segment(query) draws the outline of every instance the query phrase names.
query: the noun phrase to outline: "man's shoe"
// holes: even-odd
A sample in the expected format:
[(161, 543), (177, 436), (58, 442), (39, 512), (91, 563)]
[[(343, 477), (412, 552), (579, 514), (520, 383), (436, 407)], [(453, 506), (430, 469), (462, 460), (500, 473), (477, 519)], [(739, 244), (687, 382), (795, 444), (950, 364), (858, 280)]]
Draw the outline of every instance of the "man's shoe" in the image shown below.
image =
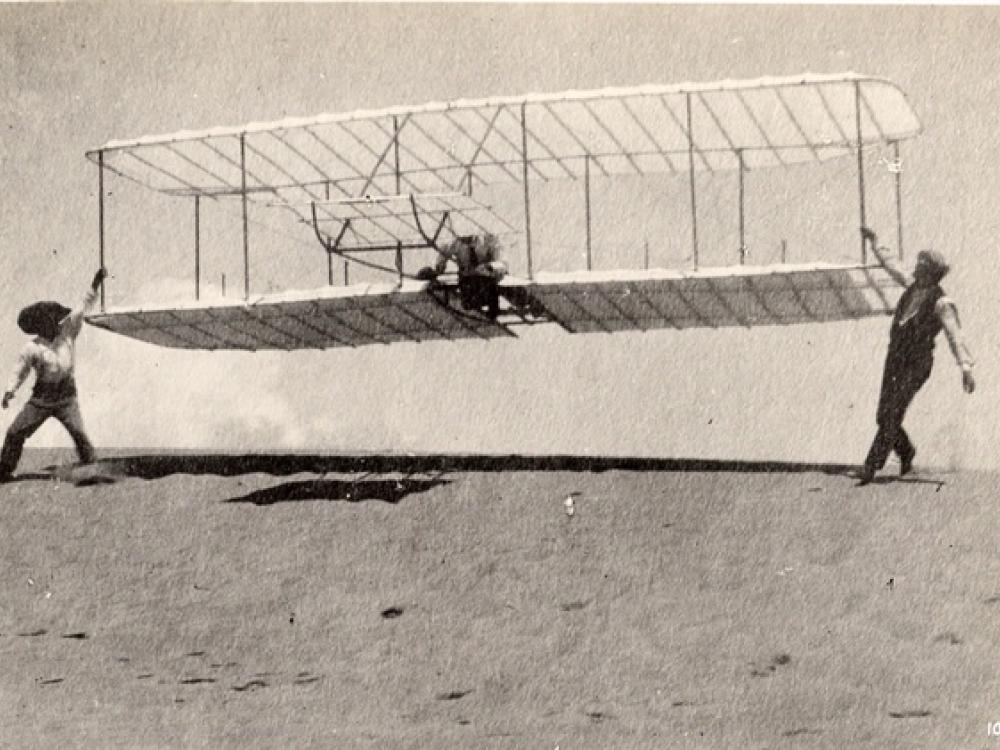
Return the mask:
[(910, 473), (913, 468), (913, 463), (915, 456), (915, 450), (910, 456), (901, 458), (900, 468), (899, 472), (900, 476), (904, 476)]
[(859, 481), (857, 486), (865, 486), (871, 483), (875, 477), (875, 470), (872, 468), (867, 466), (862, 468), (858, 476)]

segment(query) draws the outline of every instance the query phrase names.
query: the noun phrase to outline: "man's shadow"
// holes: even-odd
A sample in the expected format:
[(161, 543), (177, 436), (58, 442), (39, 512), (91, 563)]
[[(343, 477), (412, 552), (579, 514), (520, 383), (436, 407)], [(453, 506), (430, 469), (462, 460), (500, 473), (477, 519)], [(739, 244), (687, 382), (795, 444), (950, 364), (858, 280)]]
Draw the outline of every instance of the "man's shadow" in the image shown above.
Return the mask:
[(947, 484), (946, 480), (910, 474), (903, 476), (889, 473), (877, 475), (867, 483), (861, 483), (861, 471), (856, 467), (831, 467), (824, 468), (823, 473), (832, 476), (842, 476), (855, 480), (855, 486), (862, 489), (867, 486), (883, 486), (893, 484), (907, 484), (936, 486), (938, 490)]
[[(54, 481), (58, 478), (52, 470), (47, 472), (26, 472), (17, 474), (5, 480), (5, 484), (14, 484), (22, 482), (43, 481)], [(53, 469), (56, 467), (47, 467)]]

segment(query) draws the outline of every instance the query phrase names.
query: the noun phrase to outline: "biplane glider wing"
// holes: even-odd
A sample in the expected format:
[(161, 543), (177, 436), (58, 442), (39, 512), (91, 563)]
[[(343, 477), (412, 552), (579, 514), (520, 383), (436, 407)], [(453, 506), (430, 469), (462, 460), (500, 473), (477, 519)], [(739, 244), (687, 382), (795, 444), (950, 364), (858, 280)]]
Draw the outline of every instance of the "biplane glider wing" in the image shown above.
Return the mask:
[(324, 200), (328, 182), (338, 195), (354, 198), (380, 194), (454, 192), (471, 183), (523, 182), (525, 171), (532, 180), (582, 179), (587, 156), (595, 173), (618, 175), (737, 169), (741, 153), (745, 168), (754, 169), (818, 161), (849, 154), (859, 141), (872, 144), (916, 136), (921, 126), (901, 90), (888, 80), (848, 73), (705, 83), (685, 83), (452, 101), (351, 112), (112, 141), (88, 153), (88, 157), (155, 190), (182, 195), (248, 194), (251, 199)]
[[(105, 170), (170, 196), (241, 202), (243, 215), (244, 299), (168, 306), (105, 307), (87, 321), (102, 328), (165, 346), (206, 349), (287, 349), (446, 339), (507, 337), (516, 323), (552, 322), (571, 332), (783, 324), (851, 319), (890, 312), (900, 289), (880, 267), (869, 265), (863, 250), (860, 264), (699, 268), (695, 173), (789, 167), (857, 154), (862, 225), (866, 224), (862, 150), (869, 144), (896, 144), (919, 133), (920, 125), (904, 94), (892, 81), (848, 73), (632, 87), (438, 102), (110, 141), (86, 155)], [(588, 269), (566, 274), (533, 273), (530, 186), (563, 179), (587, 183), (593, 178), (654, 174), (684, 175), (690, 182), (694, 269), (685, 271), (647, 269), (598, 272)], [(251, 293), (247, 212), (250, 203), (288, 213), (318, 240), (323, 253), (395, 274), (395, 283), (332, 285), (304, 292), (255, 296)], [(405, 271), (403, 255), (462, 234), (516, 234), (527, 257), (526, 278), (507, 277), (500, 286), (505, 305), (500, 321), (470, 315), (450, 300), (448, 284), (429, 285)], [(523, 214), (510, 217), (472, 197), (481, 185), (519, 184), (524, 193)], [(371, 252), (396, 251), (392, 266), (373, 262)], [(101, 261), (104, 265), (104, 187), (100, 188)]]
[(740, 266), (688, 272), (665, 270), (541, 274), (532, 282), (519, 284), (505, 294), (517, 307), (522, 306), (571, 333), (636, 330), (737, 327), (826, 322), (855, 319), (892, 313), (902, 288), (881, 267), (822, 264), (782, 265), (776, 266)]
[(270, 295), (246, 302), (236, 301), (131, 310), (112, 310), (88, 317), (89, 323), (107, 330), (166, 347), (216, 350), (225, 349), (250, 350), (320, 348), (464, 338), (483, 339), (513, 335), (505, 326), (480, 316), (453, 310), (449, 301), (429, 292), (425, 282), (406, 281), (402, 284), (360, 284)]
[(265, 296), (251, 301), (117, 311), (93, 315), (88, 320), (98, 327), (155, 344), (174, 348), (251, 350), (321, 348), (438, 340), (485, 339), (514, 335), (510, 330), (519, 324), (554, 323), (571, 333), (773, 325), (844, 320), (891, 313), (902, 290), (881, 267), (814, 265), (748, 266), (683, 273), (670, 270), (556, 273), (541, 274), (534, 280), (507, 278), (501, 282), (502, 314), (496, 321), (464, 311), (444, 297), (449, 288), (433, 288), (425, 282), (407, 281), (401, 285), (358, 285)]

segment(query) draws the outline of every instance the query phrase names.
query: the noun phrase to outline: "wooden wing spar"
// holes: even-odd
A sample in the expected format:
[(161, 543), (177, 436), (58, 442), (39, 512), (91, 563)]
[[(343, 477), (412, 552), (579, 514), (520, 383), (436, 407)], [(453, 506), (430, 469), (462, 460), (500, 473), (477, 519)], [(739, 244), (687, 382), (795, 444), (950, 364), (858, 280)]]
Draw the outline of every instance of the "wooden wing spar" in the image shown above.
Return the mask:
[[(861, 263), (698, 268), (694, 174), (787, 167), (858, 155), (861, 225), (866, 203), (861, 150), (872, 144), (896, 144), (919, 133), (920, 124), (899, 87), (881, 78), (848, 73), (534, 94), (403, 106), (111, 141), (86, 155), (106, 170), (170, 196), (242, 201), (246, 293), (241, 301), (107, 308), (87, 320), (98, 327), (164, 346), (204, 349), (289, 349), (448, 339), (483, 339), (513, 335), (512, 326), (549, 321), (571, 332), (766, 325), (835, 321), (884, 314), (892, 309), (900, 288), (862, 253)], [(532, 255), (530, 185), (565, 180), (587, 182), (596, 177), (680, 175), (691, 181), (693, 270), (632, 269), (604, 272), (534, 273)], [(299, 292), (252, 296), (246, 207), (251, 204), (290, 213), (317, 241), (322, 252), (390, 273), (385, 284), (344, 284)], [(437, 250), (459, 235), (519, 233), (528, 273), (501, 281), (502, 315), (495, 321), (472, 314), (454, 303), (454, 284), (418, 281), (405, 269), (404, 254), (424, 248)], [(523, 215), (510, 217), (474, 197), (481, 186), (519, 184), (524, 192)], [(373, 251), (395, 251), (395, 261), (388, 266), (371, 260)]]

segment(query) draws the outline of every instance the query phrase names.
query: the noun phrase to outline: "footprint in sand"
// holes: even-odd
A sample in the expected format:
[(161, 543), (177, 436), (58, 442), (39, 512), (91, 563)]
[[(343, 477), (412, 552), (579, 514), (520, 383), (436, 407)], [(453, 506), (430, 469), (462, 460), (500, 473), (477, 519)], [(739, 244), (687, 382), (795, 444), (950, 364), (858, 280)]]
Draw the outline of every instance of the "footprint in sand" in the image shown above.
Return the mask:
[(782, 653), (774, 657), (770, 663), (764, 667), (760, 667), (751, 662), (751, 675), (755, 677), (767, 677), (776, 672), (779, 666), (785, 666), (791, 663), (792, 659), (788, 654)]
[(187, 685), (199, 684), (208, 683), (215, 683), (217, 679), (205, 677), (192, 677), (190, 678), (185, 678), (180, 680), (178, 684)]
[(913, 710), (893, 711), (888, 712), (890, 717), (899, 719), (912, 718), (923, 718), (931, 716), (931, 711), (923, 709), (917, 709)]
[(308, 672), (300, 672), (296, 677), (294, 684), (299, 685), (305, 685), (314, 683), (319, 681), (321, 677), (316, 675), (312, 675)]
[(783, 737), (792, 737), (806, 735), (812, 735), (821, 734), (820, 730), (808, 728), (798, 728), (796, 729), (783, 732)]
[(250, 691), (255, 689), (268, 687), (268, 685), (263, 679), (253, 679), (242, 685), (234, 685), (231, 689), (237, 692), (241, 692)]
[(49, 685), (58, 684), (63, 682), (63, 678), (50, 678), (52, 679), (38, 680), (38, 685)]
[(453, 691), (446, 693), (438, 694), (436, 697), (437, 700), (459, 700), (473, 691), (469, 690), (466, 690), (464, 691)]
[(947, 631), (935, 637), (933, 642), (940, 643), (946, 643), (950, 645), (959, 645), (963, 643), (962, 639), (958, 635), (951, 631)]
[[(85, 640), (89, 638), (89, 635), (85, 632), (75, 632), (62, 634), (60, 637), (64, 639)], [(48, 631), (43, 628), (37, 630), (18, 633), (16, 635), (20, 637), (37, 637), (47, 635)]]

